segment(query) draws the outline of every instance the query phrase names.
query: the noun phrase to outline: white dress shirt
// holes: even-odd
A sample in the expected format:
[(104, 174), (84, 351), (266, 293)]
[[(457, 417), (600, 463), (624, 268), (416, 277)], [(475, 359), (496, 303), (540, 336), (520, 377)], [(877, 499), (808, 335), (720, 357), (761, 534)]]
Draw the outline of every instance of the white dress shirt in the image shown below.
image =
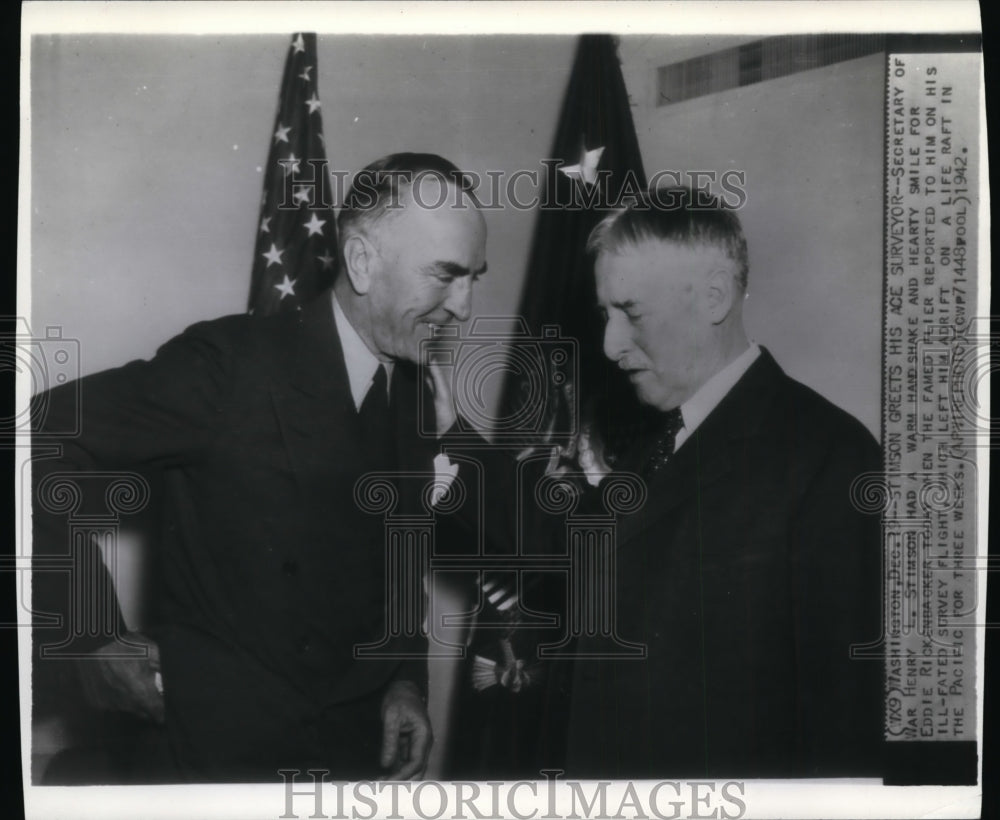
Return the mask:
[(388, 395), (393, 365), (391, 361), (382, 362), (372, 353), (345, 315), (335, 295), (331, 295), (335, 324), (342, 348), (352, 396), (356, 409), (360, 409), (366, 395), (372, 384), (379, 365), (385, 365), (387, 380), (386, 387)]
[[(335, 324), (344, 356), (353, 402), (359, 411), (366, 395), (371, 387), (379, 365), (385, 366), (387, 378), (387, 394), (390, 388), (393, 363), (380, 361), (369, 349), (345, 315), (335, 295), (331, 295)], [(435, 507), (456, 476), (458, 471), (458, 464), (453, 464), (445, 454), (438, 454), (433, 461), (436, 478), (432, 492), (431, 503)]]
[(758, 357), (760, 353), (760, 346), (752, 341), (747, 350), (708, 380), (689, 400), (681, 405), (683, 426), (677, 434), (675, 440), (674, 453), (678, 450), (730, 391)]

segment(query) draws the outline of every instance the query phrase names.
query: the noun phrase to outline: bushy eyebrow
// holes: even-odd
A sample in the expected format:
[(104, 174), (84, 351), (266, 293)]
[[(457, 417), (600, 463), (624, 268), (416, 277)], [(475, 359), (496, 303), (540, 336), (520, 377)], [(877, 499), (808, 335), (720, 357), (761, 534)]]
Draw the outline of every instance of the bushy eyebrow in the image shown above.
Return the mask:
[(428, 270), (441, 272), (449, 276), (456, 278), (472, 275), (479, 276), (483, 275), (487, 270), (487, 265), (485, 262), (478, 270), (472, 271), (466, 267), (454, 262), (438, 260), (427, 266)]

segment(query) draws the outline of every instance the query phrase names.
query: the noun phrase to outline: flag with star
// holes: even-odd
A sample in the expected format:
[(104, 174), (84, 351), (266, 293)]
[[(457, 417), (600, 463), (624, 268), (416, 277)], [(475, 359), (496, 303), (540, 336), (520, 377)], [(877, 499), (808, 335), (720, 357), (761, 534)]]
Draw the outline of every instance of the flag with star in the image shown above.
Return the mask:
[[(534, 436), (534, 448), (577, 458), (581, 442), (564, 436), (574, 417), (593, 428), (599, 439), (619, 437), (643, 415), (631, 385), (619, 370), (602, 353), (603, 324), (597, 313), (592, 261), (584, 250), (592, 227), (625, 197), (641, 194), (646, 184), (630, 107), (614, 40), (610, 35), (583, 35), (579, 40), (547, 167), (546, 187), (537, 218), (519, 311), (535, 338), (542, 338), (542, 327), (555, 325), (578, 342), (578, 383), (571, 383), (572, 369), (548, 372), (544, 413), (526, 412), (527, 402), (539, 401), (537, 372), (525, 367), (509, 366), (501, 403), (501, 419), (525, 418), (542, 421), (529, 432), (545, 432), (545, 437)], [(458, 690), (460, 725), (453, 738), (448, 773), (452, 778), (482, 779), (489, 776), (536, 777), (541, 769), (562, 765), (571, 663), (539, 660), (536, 646), (561, 641), (565, 628), (565, 578), (554, 573), (510, 572), (488, 574), (481, 583), (484, 606), (469, 642), (464, 686)], [(561, 627), (538, 626), (524, 616), (533, 612), (561, 614)], [(561, 544), (521, 544), (523, 553), (558, 551)], [(580, 401), (579, 414), (568, 405)], [(524, 499), (532, 492), (522, 489)]]
[(332, 283), (336, 268), (336, 244), (335, 225), (323, 137), (321, 108), (318, 91), (316, 34), (298, 33), (292, 37), (285, 64), (276, 116), (270, 142), (255, 247), (248, 310), (258, 316), (297, 309)]
[[(546, 160), (546, 188), (539, 208), (519, 311), (536, 337), (546, 325), (558, 325), (563, 335), (578, 340), (579, 383), (567, 384), (565, 378), (552, 378), (541, 428), (559, 433), (575, 418), (592, 424), (598, 437), (605, 441), (623, 436), (639, 409), (631, 386), (621, 372), (604, 357), (602, 347), (603, 325), (597, 313), (593, 261), (584, 249), (590, 231), (608, 212), (645, 189), (646, 182), (630, 106), (614, 38), (606, 34), (592, 34), (579, 39), (551, 153)], [(511, 368), (502, 392), (501, 418), (539, 418), (521, 411), (527, 401), (538, 401), (532, 394), (531, 374), (521, 368)], [(612, 459), (617, 448), (609, 447)]]

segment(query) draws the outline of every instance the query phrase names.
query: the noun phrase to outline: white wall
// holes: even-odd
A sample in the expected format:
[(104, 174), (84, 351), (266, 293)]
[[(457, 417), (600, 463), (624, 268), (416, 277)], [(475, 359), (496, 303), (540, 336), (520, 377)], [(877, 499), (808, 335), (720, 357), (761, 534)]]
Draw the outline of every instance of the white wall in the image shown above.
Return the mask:
[[(636, 100), (636, 127), (647, 175), (659, 170), (744, 170), (748, 200), (740, 213), (749, 245), (750, 267), (746, 322), (750, 334), (771, 350), (785, 370), (854, 414), (878, 437), (880, 433), (884, 55), (877, 54), (659, 108), (655, 106), (655, 67), (693, 56), (701, 49), (686, 42), (677, 48), (659, 39), (625, 44), (626, 76)], [(703, 46), (713, 51), (730, 47), (746, 39), (714, 38)]]
[[(82, 372), (88, 373), (152, 354), (158, 345), (194, 321), (245, 310), (263, 173), (289, 36), (208, 37), (36, 37), (32, 44), (32, 328), (60, 324), (67, 335), (81, 340)], [(399, 150), (435, 151), (474, 172), (535, 167), (548, 154), (575, 44), (573, 38), (319, 37), (319, 88), (330, 167), (353, 172), (379, 156)], [(506, 209), (487, 213), (489, 274), (480, 284), (476, 305), (481, 312), (515, 313), (534, 214)]]
[[(249, 37), (36, 37), (32, 44), (32, 189), (31, 328), (37, 333), (54, 324), (80, 343), (83, 375), (152, 355), (160, 344), (194, 321), (245, 310), (263, 174), (289, 35)], [(405, 150), (437, 152), (476, 173), (536, 166), (549, 152), (575, 45), (574, 37), (507, 38), (346, 38), (323, 36), (318, 39), (319, 88), (330, 168), (354, 171), (386, 153)], [(487, 212), (489, 273), (477, 288), (476, 312), (508, 315), (516, 312), (534, 219), (532, 212), (511, 210)], [(141, 627), (145, 533), (126, 529), (120, 538), (118, 592), (129, 627)], [(451, 663), (433, 662), (431, 712), (437, 738), (428, 775), (438, 775), (445, 747), (449, 690), (454, 683)], [(55, 724), (35, 732), (36, 765), (69, 741)]]
[[(80, 341), (83, 374), (152, 355), (157, 346), (192, 322), (245, 309), (261, 187), (288, 35), (207, 37), (36, 36), (31, 49), (32, 194), (31, 325), (36, 334), (53, 324)], [(745, 169), (749, 194), (744, 219), (751, 255), (749, 328), (790, 372), (845, 406), (878, 434), (881, 220), (882, 69), (879, 55), (665, 108), (654, 107), (655, 66), (736, 44), (732, 38), (631, 37), (622, 39), (621, 52), (647, 174), (660, 169)], [(435, 150), (471, 171), (533, 169), (549, 152), (575, 45), (572, 37), (319, 37), (318, 77), (330, 166), (352, 172), (377, 157), (396, 150)], [(533, 213), (508, 209), (487, 212), (489, 273), (479, 285), (476, 311), (507, 315), (516, 312), (534, 219)], [(436, 725), (442, 726), (446, 697), (433, 703)], [(448, 674), (438, 671), (439, 694), (444, 693)], [(125, 589), (126, 615), (136, 605)]]
[[(35, 37), (32, 46), (32, 328), (56, 324), (81, 341), (82, 373), (151, 355), (158, 345), (194, 321), (244, 310), (264, 165), (288, 36), (137, 37), (99, 36)], [(740, 43), (736, 38), (626, 37), (620, 48), (646, 170), (746, 170), (749, 199), (742, 215), (750, 244), (751, 276), (748, 324), (790, 373), (842, 404), (878, 433), (881, 219), (882, 57), (876, 55), (666, 107), (655, 107), (655, 67)], [(319, 85), (330, 166), (352, 172), (376, 157), (397, 150), (435, 150), (472, 171), (532, 169), (548, 154), (575, 44), (573, 37), (319, 37)], [(487, 212), (489, 272), (476, 293), (478, 313), (515, 313), (535, 214), (509, 209)]]

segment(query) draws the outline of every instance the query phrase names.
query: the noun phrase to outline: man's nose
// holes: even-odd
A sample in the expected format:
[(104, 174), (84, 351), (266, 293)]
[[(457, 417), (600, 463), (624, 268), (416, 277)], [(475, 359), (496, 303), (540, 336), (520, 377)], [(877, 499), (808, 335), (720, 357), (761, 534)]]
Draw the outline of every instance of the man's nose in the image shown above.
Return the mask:
[(472, 276), (460, 276), (454, 278), (450, 284), (446, 298), (443, 306), (455, 319), (461, 322), (467, 321), (471, 314)]
[(614, 317), (609, 317), (605, 325), (603, 340), (603, 349), (606, 356), (611, 360), (617, 362), (627, 351), (628, 346), (627, 341), (627, 335), (622, 327), (620, 322)]

